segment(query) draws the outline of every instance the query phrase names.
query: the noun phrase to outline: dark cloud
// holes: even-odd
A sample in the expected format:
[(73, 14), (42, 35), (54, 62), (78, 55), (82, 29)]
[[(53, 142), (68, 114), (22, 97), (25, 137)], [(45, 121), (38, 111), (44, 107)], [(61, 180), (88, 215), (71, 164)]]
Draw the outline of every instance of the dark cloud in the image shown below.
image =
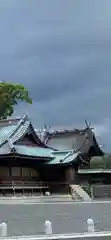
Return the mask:
[(3, 80), (23, 83), (28, 88), (33, 100), (33, 105), (29, 106), (19, 105), (15, 112), (15, 115), (21, 115), (27, 112), (36, 126), (43, 126), (44, 122), (50, 125), (73, 125), (84, 124), (84, 118), (92, 120), (92, 124), (101, 130), (101, 135), (104, 136), (105, 142), (109, 132), (103, 133), (101, 129), (106, 129), (107, 124), (105, 120), (109, 121), (111, 115), (110, 111), (111, 93), (111, 19), (110, 8), (111, 10), (111, 0), (49, 0), (5, 0), (0, 2), (0, 79)]

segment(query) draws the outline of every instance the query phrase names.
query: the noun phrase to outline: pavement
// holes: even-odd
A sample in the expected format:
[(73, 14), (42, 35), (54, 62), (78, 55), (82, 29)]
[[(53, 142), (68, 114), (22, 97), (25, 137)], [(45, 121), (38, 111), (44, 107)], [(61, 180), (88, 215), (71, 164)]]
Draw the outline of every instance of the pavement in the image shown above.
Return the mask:
[(10, 197), (0, 197), (0, 204), (27, 204), (32, 203), (32, 204), (48, 202), (71, 202), (73, 201), (71, 195), (57, 195), (53, 196), (27, 196), (29, 197), (24, 196), (18, 197), (14, 196)]
[(65, 233), (78, 233), (87, 232), (87, 219), (92, 218), (95, 223), (95, 227), (97, 231), (111, 231), (111, 202), (107, 201), (103, 202), (99, 201), (92, 203), (79, 203), (67, 202), (55, 203), (57, 202), (48, 203), (22, 204), (0, 204), (0, 222), (3, 221), (7, 222), (8, 226), (8, 236), (21, 235), (29, 235), (44, 234), (44, 224), (45, 220), (50, 220), (52, 223), (53, 234), (58, 233), (56, 234)]

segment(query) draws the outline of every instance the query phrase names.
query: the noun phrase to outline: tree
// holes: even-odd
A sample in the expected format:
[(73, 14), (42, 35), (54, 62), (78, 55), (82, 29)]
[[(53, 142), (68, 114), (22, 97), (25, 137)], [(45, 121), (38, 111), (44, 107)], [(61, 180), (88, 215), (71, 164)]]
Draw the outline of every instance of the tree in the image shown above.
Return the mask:
[(18, 102), (23, 101), (27, 102), (27, 103), (31, 104), (32, 102), (31, 98), (29, 96), (28, 90), (21, 84), (16, 84), (4, 82), (1, 82), (0, 85), (0, 119), (6, 119), (7, 117), (12, 115), (14, 111), (14, 106), (18, 104)]
[(110, 153), (108, 154), (103, 155), (105, 156), (99, 157), (94, 157), (91, 159), (90, 166), (91, 169), (111, 169), (111, 154)]
[(90, 162), (90, 168), (93, 169), (104, 169), (105, 168), (105, 164), (104, 157), (97, 156), (99, 157), (92, 157), (91, 161)]

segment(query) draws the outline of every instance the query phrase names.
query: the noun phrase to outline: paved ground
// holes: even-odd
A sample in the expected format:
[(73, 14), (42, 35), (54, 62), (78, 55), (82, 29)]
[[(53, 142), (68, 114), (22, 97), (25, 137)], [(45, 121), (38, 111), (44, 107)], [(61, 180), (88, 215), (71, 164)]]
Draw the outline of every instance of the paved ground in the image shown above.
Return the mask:
[(8, 224), (8, 236), (16, 235), (41, 234), (45, 233), (44, 232), (44, 221), (46, 220), (50, 220), (52, 221), (53, 233), (81, 232), (87, 231), (87, 226), (86, 222), (89, 217), (93, 218), (95, 222), (96, 229), (99, 230), (111, 230), (111, 202), (107, 203), (83, 203), (73, 204), (69, 203), (45, 204), (34, 204), (27, 205), (29, 204), (23, 205), (0, 205), (0, 221), (5, 220)]

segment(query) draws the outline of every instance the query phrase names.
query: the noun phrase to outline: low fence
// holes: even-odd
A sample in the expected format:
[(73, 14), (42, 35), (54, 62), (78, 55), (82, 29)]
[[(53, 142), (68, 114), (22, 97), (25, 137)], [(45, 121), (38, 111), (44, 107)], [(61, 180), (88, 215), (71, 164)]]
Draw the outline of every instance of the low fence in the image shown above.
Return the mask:
[(97, 198), (103, 199), (101, 198), (106, 199), (111, 198), (111, 185), (104, 185), (106, 184), (102, 185), (103, 184), (99, 185), (101, 184), (97, 185), (99, 184), (94, 184), (90, 185), (81, 185), (84, 190), (90, 195), (92, 199), (99, 199)]
[(69, 193), (70, 190), (69, 185), (69, 184), (62, 182), (51, 182), (39, 181), (35, 181), (31, 180), (33, 181), (2, 181), (0, 184), (0, 195), (4, 196), (17, 195), (25, 195), (29, 194), (30, 195), (34, 195), (39, 194), (39, 195), (43, 194), (44, 195), (46, 191), (49, 191), (51, 193)]
[(41, 181), (32, 180), (30, 181), (1, 181), (0, 184), (0, 188), (11, 187), (19, 187), (23, 188), (27, 187), (31, 188), (29, 187), (49, 187), (53, 189), (57, 188), (58, 190), (60, 186), (60, 188), (66, 188), (70, 185), (68, 183), (62, 182), (53, 182), (49, 181), (51, 182)]

